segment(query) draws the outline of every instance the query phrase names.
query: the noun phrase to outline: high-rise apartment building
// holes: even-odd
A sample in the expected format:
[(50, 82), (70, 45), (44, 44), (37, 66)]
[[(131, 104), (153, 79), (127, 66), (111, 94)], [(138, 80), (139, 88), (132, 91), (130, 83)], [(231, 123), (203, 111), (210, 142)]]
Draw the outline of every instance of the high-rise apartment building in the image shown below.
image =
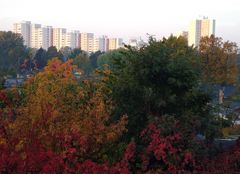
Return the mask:
[(30, 37), (31, 35), (30, 40), (31, 42), (30, 47), (34, 48), (38, 48), (42, 47), (42, 42), (43, 38), (41, 24), (31, 24)]
[(80, 32), (78, 31), (73, 31), (66, 34), (66, 41), (65, 46), (67, 46), (73, 49), (76, 48), (80, 48)]
[(215, 20), (211, 20), (205, 17), (203, 19), (199, 19), (191, 21), (189, 28), (188, 37), (188, 42), (189, 46), (193, 45), (197, 47), (199, 46), (200, 41), (202, 37), (209, 36), (209, 37), (213, 34), (214, 36), (215, 32)]
[(67, 39), (66, 35), (67, 33), (65, 28), (53, 28), (53, 46), (54, 46), (59, 50), (63, 47), (67, 46), (66, 45), (66, 37)]
[(106, 52), (107, 50), (107, 46), (108, 48), (107, 43), (107, 41), (108, 37), (106, 36), (103, 36), (99, 37), (99, 50), (102, 52)]
[(94, 52), (94, 34), (92, 33), (81, 33), (80, 36), (80, 46), (81, 50), (91, 53)]
[(67, 46), (73, 49), (76, 48), (80, 48), (84, 51), (90, 53), (98, 51), (107, 52), (105, 51), (117, 49), (123, 46), (123, 41), (119, 38), (108, 38), (107, 36), (95, 37), (93, 33), (80, 33), (79, 31), (75, 31), (67, 32), (67, 29), (63, 28), (53, 28), (50, 26), (41, 26), (41, 24), (33, 24), (29, 21), (24, 21), (20, 23), (15, 23), (13, 28), (13, 32), (21, 34), (24, 40), (24, 44), (28, 47), (37, 48), (37, 49), (42, 48), (46, 50), (51, 46), (55, 46), (59, 50)]
[(53, 45), (53, 40), (52, 42), (53, 36), (52, 38), (53, 32), (52, 28), (51, 26), (41, 27), (41, 25), (39, 24), (32, 24), (31, 27), (31, 45), (29, 45), (33, 48), (42, 48), (47, 50), (49, 47)]
[(110, 38), (106, 41), (108, 41), (107, 46), (107, 51), (118, 49), (118, 48), (123, 47), (123, 40), (120, 38)]
[(31, 22), (29, 21), (22, 21), (24, 22), (14, 24), (13, 32), (21, 34), (24, 40), (24, 45), (28, 46), (26, 47), (38, 48), (42, 47), (42, 48), (46, 49), (51, 46), (52, 46), (52, 27), (46, 26), (48, 27), (41, 27), (41, 24), (31, 24)]
[(100, 39), (98, 38), (94, 38), (93, 48), (93, 52), (96, 52), (100, 50), (100, 42), (99, 44)]
[(42, 28), (42, 48), (46, 50), (51, 46), (53, 46), (53, 28), (50, 26), (46, 26)]
[(31, 22), (29, 21), (23, 21), (19, 23), (15, 23), (13, 26), (13, 32), (16, 33), (21, 34), (23, 38), (24, 42), (24, 46), (25, 45), (28, 47), (32, 46), (31, 45)]

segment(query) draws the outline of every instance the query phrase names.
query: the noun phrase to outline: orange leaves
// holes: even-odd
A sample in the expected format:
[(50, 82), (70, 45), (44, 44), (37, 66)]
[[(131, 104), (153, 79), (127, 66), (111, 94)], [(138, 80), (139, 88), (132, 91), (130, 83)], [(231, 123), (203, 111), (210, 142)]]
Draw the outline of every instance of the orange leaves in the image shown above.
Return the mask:
[(44, 73), (48, 72), (50, 73), (54, 73), (56, 75), (62, 76), (61, 75), (66, 78), (73, 78), (73, 74), (74, 66), (72, 66), (72, 62), (74, 61), (70, 60), (64, 63), (62, 63), (59, 59), (55, 58), (53, 59), (52, 59), (44, 69)]
[[(36, 138), (43, 144), (45, 148), (49, 148), (55, 152), (61, 153), (68, 149), (76, 149), (73, 151), (79, 152), (79, 158), (84, 159), (92, 155), (93, 159), (95, 154), (103, 148), (105, 144), (109, 144), (113, 143), (126, 131), (125, 126), (127, 123), (127, 117), (125, 116), (115, 123), (110, 123), (109, 118), (113, 105), (109, 96), (105, 91), (108, 91), (104, 85), (97, 81), (89, 81), (79, 82), (74, 76), (74, 72), (79, 70), (72, 66), (72, 61), (68, 61), (64, 63), (57, 59), (52, 59), (48, 64), (43, 71), (39, 73), (26, 82), (23, 87), (23, 92), (26, 96), (21, 106), (17, 108), (17, 119), (15, 123), (15, 132), (17, 135), (21, 131), (20, 137), (24, 140), (23, 144), (27, 144), (31, 142), (26, 141), (28, 136), (32, 136)], [(58, 139), (59, 136), (63, 136), (63, 138)], [(100, 158), (98, 154), (96, 158)]]
[(225, 84), (232, 84), (236, 83), (237, 77), (237, 46), (235, 43), (231, 42), (223, 42), (222, 39), (223, 38), (215, 37), (213, 35), (209, 38), (210, 37), (205, 37), (201, 39), (200, 44), (200, 48), (199, 48), (201, 59), (202, 69), (202, 73), (204, 82), (210, 83)]

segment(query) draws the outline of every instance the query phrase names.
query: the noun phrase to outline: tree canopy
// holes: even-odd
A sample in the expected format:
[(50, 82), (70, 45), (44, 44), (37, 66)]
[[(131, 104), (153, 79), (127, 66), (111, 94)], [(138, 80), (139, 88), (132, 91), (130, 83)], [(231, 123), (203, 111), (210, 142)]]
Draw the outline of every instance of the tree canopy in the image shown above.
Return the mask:
[[(177, 38), (172, 36), (167, 39), (163, 38), (160, 42), (150, 37), (149, 45), (143, 47), (138, 50), (130, 47), (126, 50), (120, 51), (117, 56), (107, 56), (112, 65), (115, 68), (110, 68), (109, 80), (105, 83), (110, 87), (113, 92), (113, 101), (116, 102), (116, 107), (113, 113), (113, 118), (118, 118), (118, 114), (127, 114), (129, 119), (128, 126), (128, 136), (130, 137), (135, 136), (136, 137), (149, 121), (149, 119), (156, 118), (160, 118), (165, 115), (169, 115), (173, 116), (184, 124), (188, 122), (190, 129), (194, 129), (193, 132), (203, 134), (209, 137), (207, 129), (211, 119), (208, 106), (210, 99), (207, 94), (200, 90), (200, 69), (199, 58), (196, 50), (188, 46), (186, 40), (181, 37)], [(192, 123), (198, 120), (197, 123)]]
[[(89, 55), (79, 49), (71, 51), (70, 59), (66, 61), (60, 60), (61, 55), (53, 46), (46, 51), (40, 48), (33, 57), (34, 50), (29, 49), (27, 53), (27, 59), (32, 60), (39, 70), (20, 87), (16, 87), (0, 90), (0, 173), (10, 174), (33, 173), (59, 174), (70, 173), (102, 174), (159, 173), (207, 173), (239, 173), (240, 169), (239, 164), (240, 145), (238, 140), (232, 149), (222, 150), (217, 146), (214, 139), (219, 132), (219, 123), (217, 117), (217, 111), (212, 108), (210, 97), (202, 89), (203, 78), (202, 73), (202, 63), (200, 52), (194, 48), (189, 47), (184, 37), (171, 37), (158, 40), (150, 37), (148, 44), (138, 49), (129, 46), (125, 48), (103, 54)], [(79, 78), (75, 75), (83, 71), (88, 76), (96, 62), (96, 58), (101, 63), (95, 74), (87, 78)], [(48, 61), (47, 66), (43, 65)]]
[(229, 41), (223, 42), (222, 38), (213, 36), (209, 37), (205, 37), (201, 39), (199, 49), (200, 54), (201, 58), (201, 64), (203, 80), (205, 82), (213, 84), (235, 84), (237, 81), (237, 47), (236, 43), (230, 42)]
[(26, 55), (26, 49), (24, 45), (23, 44), (23, 38), (18, 34), (13, 33), (9, 31), (10, 32), (6, 32), (0, 31), (0, 67), (1, 71), (6, 72), (4, 73), (16, 74), (17, 71), (19, 71), (20, 64), (22, 63)]

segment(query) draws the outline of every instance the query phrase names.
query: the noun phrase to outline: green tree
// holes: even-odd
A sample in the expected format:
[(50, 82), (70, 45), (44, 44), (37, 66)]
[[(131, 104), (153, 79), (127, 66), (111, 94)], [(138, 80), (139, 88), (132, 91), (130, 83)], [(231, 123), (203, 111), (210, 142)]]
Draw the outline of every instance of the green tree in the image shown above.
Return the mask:
[(84, 52), (79, 48), (74, 48), (76, 49), (73, 49), (69, 57), (69, 58), (73, 58), (72, 59), (76, 57), (78, 55)]
[(199, 58), (197, 55), (197, 51), (191, 47), (188, 47), (186, 40), (181, 37), (177, 38), (172, 36), (167, 39), (163, 39), (160, 41), (150, 38), (148, 45), (143, 47), (138, 50), (130, 47), (126, 50), (122, 50), (119, 57), (109, 56), (110, 62), (113, 64), (114, 68), (112, 68), (110, 73), (103, 73), (107, 75), (109, 80), (106, 80), (106, 84), (111, 88), (114, 101), (116, 105), (115, 111), (113, 113), (113, 120), (118, 119), (118, 115), (124, 114), (128, 115), (129, 121), (127, 126), (128, 130), (126, 138), (137, 137), (141, 131), (147, 124), (150, 119), (159, 119), (165, 115), (170, 115), (177, 119), (183, 126), (186, 132), (196, 133), (201, 133), (207, 136), (207, 138), (214, 135), (210, 129), (211, 120), (208, 103), (210, 99), (206, 94), (199, 89), (200, 74), (199, 69)]
[(17, 70), (19, 70), (21, 62), (22, 62), (26, 55), (26, 49), (24, 45), (23, 44), (23, 38), (18, 34), (13, 33), (9, 31), (10, 32), (5, 32), (1, 31), (0, 34), (0, 67), (1, 71), (5, 74), (11, 73), (12, 74), (16, 74)]
[(61, 47), (60, 52), (61, 52), (63, 56), (63, 60), (65, 61), (69, 59), (69, 55), (70, 56), (72, 52), (72, 48), (71, 48), (67, 46), (62, 48)]
[(88, 54), (84, 52), (82, 53), (77, 55), (73, 60), (73, 64), (75, 65), (84, 72), (85, 75), (89, 75), (92, 70), (91, 67), (91, 63), (88, 55), (86, 55)]
[(60, 51), (58, 52), (57, 48), (54, 46), (50, 46), (52, 47), (49, 47), (46, 53), (46, 58), (44, 58), (48, 61), (52, 59), (52, 58), (56, 58), (56, 57), (62, 60), (63, 60), (63, 56), (61, 52)]
[(92, 69), (96, 69), (97, 67), (97, 61), (100, 55), (101, 56), (103, 53), (101, 51), (97, 51), (97, 52), (91, 54), (89, 58), (90, 60)]
[(27, 48), (26, 51), (25, 55), (23, 60), (21, 60), (20, 65), (21, 72), (22, 74), (26, 74), (30, 72), (32, 72), (32, 71), (35, 67), (35, 66), (34, 62), (35, 64), (34, 58), (37, 52), (37, 49), (33, 48)]
[(103, 69), (104, 67), (104, 65), (108, 65), (110, 68), (110, 69), (114, 68), (114, 66), (118, 65), (113, 62), (116, 61), (121, 60), (122, 56), (123, 58), (123, 53), (126, 51), (123, 49), (119, 49), (117, 50), (113, 50), (105, 53), (99, 56), (97, 60), (97, 66), (99, 69)]
[(34, 59), (35, 67), (40, 70), (44, 68), (47, 64), (46, 50), (45, 50), (42, 48), (40, 48), (36, 53)]

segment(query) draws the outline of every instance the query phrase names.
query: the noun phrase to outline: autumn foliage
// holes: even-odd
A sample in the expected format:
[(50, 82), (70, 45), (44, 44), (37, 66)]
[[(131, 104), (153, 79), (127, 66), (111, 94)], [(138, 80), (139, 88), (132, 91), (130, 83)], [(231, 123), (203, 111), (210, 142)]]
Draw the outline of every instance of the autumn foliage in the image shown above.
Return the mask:
[[(112, 76), (106, 76), (102, 77), (96, 76), (95, 80), (78, 80), (73, 74), (79, 70), (69, 61), (64, 63), (57, 59), (52, 59), (42, 71), (26, 81), (24, 85), (20, 88), (16, 88), (0, 91), (0, 173), (8, 174), (12, 173), (19, 174), (23, 173), (66, 174), (72, 173), (95, 174), (128, 174), (132, 173), (159, 174), (167, 173), (171, 174), (186, 173), (240, 173), (240, 146), (239, 142), (232, 148), (214, 156), (209, 156), (208, 153), (200, 155), (200, 150), (207, 152), (210, 144), (196, 138), (197, 126), (202, 127), (197, 117), (172, 117), (168, 115), (160, 115), (162, 110), (156, 110), (159, 112), (149, 112), (148, 119), (145, 125), (141, 129), (140, 133), (132, 137), (130, 141), (123, 135), (127, 133), (127, 126), (129, 118), (125, 115), (119, 116), (118, 120), (112, 118), (112, 112), (116, 105), (112, 99), (112, 91), (104, 82), (108, 80)], [(110, 70), (104, 71), (107, 75), (111, 74)], [(185, 114), (192, 114), (192, 112), (182, 112)]]
[(104, 89), (100, 83), (93, 83), (86, 81), (79, 85), (73, 75), (74, 68), (70, 62), (63, 63), (55, 58), (44, 70), (26, 82), (20, 91), (13, 89), (12, 93), (22, 93), (18, 100), (21, 101), (18, 107), (12, 104), (4, 92), (0, 92), (1, 102), (1, 125), (0, 144), (1, 154), (0, 171), (8, 173), (25, 171), (27, 173), (45, 173), (45, 170), (56, 171), (65, 171), (67, 173), (81, 169), (83, 164), (90, 165), (87, 160), (103, 161), (107, 158), (105, 154), (99, 153), (117, 140), (125, 130), (125, 125), (127, 121), (126, 116), (123, 116), (117, 123), (109, 123), (109, 116), (112, 105), (110, 100), (104, 96)]

